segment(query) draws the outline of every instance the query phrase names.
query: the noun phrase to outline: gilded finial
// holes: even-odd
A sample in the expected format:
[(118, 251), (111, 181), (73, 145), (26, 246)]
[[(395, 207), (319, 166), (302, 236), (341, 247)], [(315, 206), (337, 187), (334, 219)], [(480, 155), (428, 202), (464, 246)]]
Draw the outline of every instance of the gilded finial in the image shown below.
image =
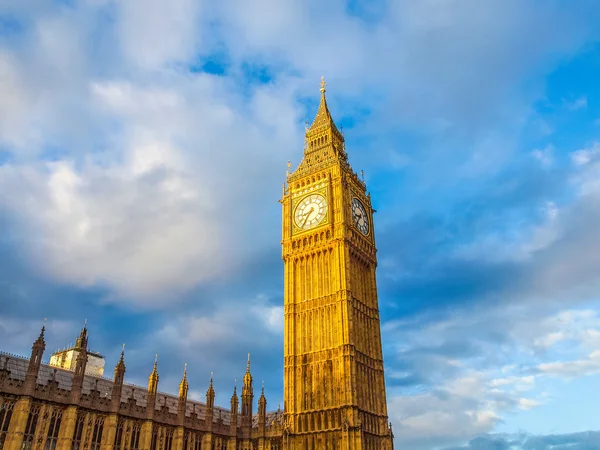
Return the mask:
[[(292, 161), (288, 160), (287, 165), (286, 176), (289, 176), (290, 174), (291, 162)], [(285, 187), (284, 188), (285, 190)]]
[(361, 177), (364, 184), (365, 179), (364, 176), (364, 170), (361, 170)]
[(186, 377), (187, 371), (187, 363), (184, 363), (184, 377)]
[(250, 372), (250, 353), (248, 353), (247, 366), (247, 372)]
[(323, 95), (326, 91), (326, 84), (323, 76), (322, 78), (321, 76), (320, 91)]

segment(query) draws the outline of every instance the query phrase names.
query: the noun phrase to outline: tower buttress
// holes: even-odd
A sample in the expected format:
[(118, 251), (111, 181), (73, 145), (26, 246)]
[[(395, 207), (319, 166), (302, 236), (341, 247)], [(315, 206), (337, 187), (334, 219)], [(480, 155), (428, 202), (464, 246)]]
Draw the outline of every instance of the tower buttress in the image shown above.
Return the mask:
[(214, 409), (215, 391), (213, 385), (213, 373), (211, 372), (210, 384), (206, 394), (206, 422), (209, 430), (209, 432), (212, 428), (214, 413)]
[(42, 360), (43, 354), (45, 350), (45, 341), (44, 337), (45, 331), (45, 321), (41, 329), (40, 334), (32, 346), (32, 350), (25, 379), (25, 391), (28, 395), (32, 395), (36, 387), (38, 375)]
[(234, 388), (233, 394), (231, 398), (231, 415), (230, 432), (235, 435), (237, 432), (237, 423), (239, 408), (239, 401), (237, 393), (237, 388), (235, 383)]
[(266, 398), (264, 392), (264, 380), (263, 382), (261, 391), (261, 395), (258, 402), (258, 424), (259, 430), (264, 430), (265, 425), (266, 421), (266, 409), (267, 403)]
[[(74, 375), (72, 382), (71, 395), (71, 403), (78, 403), (80, 399), (88, 358), (87, 347), (81, 347), (77, 353)], [(87, 346), (87, 339), (85, 342)]]
[(115, 367), (114, 372), (114, 377), (112, 390), (111, 397), (111, 409), (113, 413), (118, 413), (120, 408), (122, 390), (126, 368), (124, 361), (124, 352), (125, 344), (123, 344), (121, 355), (119, 360)]

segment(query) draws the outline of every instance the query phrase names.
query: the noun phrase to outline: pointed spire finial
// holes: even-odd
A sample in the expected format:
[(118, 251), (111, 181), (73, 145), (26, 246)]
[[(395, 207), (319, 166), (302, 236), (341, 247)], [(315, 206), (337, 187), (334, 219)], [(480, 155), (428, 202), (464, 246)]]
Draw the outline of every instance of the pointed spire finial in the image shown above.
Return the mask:
[(326, 85), (323, 75), (321, 78), (320, 89), (320, 91), (323, 95), (326, 91)]
[(42, 340), (44, 339), (45, 329), (47, 318), (44, 318), (43, 326), (42, 326), (38, 340)]
[(247, 366), (247, 372), (250, 372), (250, 353), (248, 353)]
[(158, 354), (157, 352), (155, 355), (154, 367), (155, 369), (157, 368)]

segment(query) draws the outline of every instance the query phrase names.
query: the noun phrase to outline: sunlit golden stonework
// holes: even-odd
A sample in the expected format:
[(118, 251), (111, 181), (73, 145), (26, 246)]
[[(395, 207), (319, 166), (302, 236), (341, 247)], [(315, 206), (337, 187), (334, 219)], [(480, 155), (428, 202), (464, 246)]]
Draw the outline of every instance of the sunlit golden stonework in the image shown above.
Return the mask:
[(322, 80), (320, 106), (314, 121), (306, 134), (304, 157), (296, 171), (288, 174), (282, 199), (283, 209), (284, 314), (284, 449), (353, 449), (382, 450), (393, 449), (393, 440), (388, 421), (375, 271), (377, 265), (370, 196), (366, 192), (366, 187), (350, 167), (345, 149), (344, 138), (333, 122), (325, 97), (325, 84)]
[(242, 386), (241, 404), (235, 386), (229, 409), (214, 406), (215, 392), (211, 378), (204, 402), (188, 400), (187, 369), (183, 374), (178, 395), (159, 393), (159, 364), (156, 358), (146, 388), (125, 383), (125, 354), (123, 349), (112, 378), (103, 378), (104, 361), (102, 355), (89, 351), (87, 327), (83, 328), (75, 346), (52, 355), (51, 364), (41, 363), (45, 348), (44, 327), (34, 344), (29, 359), (0, 352), (0, 450), (364, 450), (393, 450), (393, 434), (388, 424), (375, 270), (376, 255), (370, 198), (365, 185), (352, 170), (348, 162), (343, 137), (331, 118), (325, 98), (325, 84), (322, 80), (320, 106), (313, 124), (307, 131), (303, 160), (295, 172), (288, 173), (283, 195), (283, 258), (285, 267), (284, 392), (284, 410), (268, 412), (263, 388), (254, 414), (254, 393), (249, 356)]

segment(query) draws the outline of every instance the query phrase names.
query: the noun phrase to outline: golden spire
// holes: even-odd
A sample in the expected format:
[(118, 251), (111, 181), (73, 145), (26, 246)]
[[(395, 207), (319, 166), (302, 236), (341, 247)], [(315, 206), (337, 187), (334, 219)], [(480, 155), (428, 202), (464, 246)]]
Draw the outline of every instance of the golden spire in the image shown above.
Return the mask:
[(158, 385), (159, 377), (157, 369), (158, 354), (155, 355), (155, 360), (153, 370), (150, 375), (149, 378), (148, 388), (148, 392), (156, 394)]
[(252, 381), (253, 381), (250, 368), (250, 353), (248, 353), (247, 365), (247, 369), (243, 379), (243, 394), (245, 395), (252, 394)]
[(332, 118), (327, 105), (325, 93), (326, 91), (326, 84), (323, 76), (321, 78), (320, 88), (321, 96), (320, 104), (314, 120), (307, 132), (307, 137), (312, 134), (323, 131), (329, 127), (340, 140), (344, 139), (336, 126)]
[(183, 398), (187, 398), (188, 391), (189, 385), (187, 379), (187, 364), (184, 364), (184, 371), (182, 380), (179, 387), (179, 395), (180, 399)]
[(125, 372), (124, 353), (125, 344), (123, 342), (122, 346), (122, 350), (119, 361), (118, 362), (115, 368), (115, 376), (116, 378), (119, 373), (123, 373)]
[(207, 402), (206, 401), (208, 409), (209, 408), (213, 408), (214, 407), (214, 403), (215, 393), (213, 385), (213, 372), (211, 372), (211, 375), (209, 387), (206, 394)]

